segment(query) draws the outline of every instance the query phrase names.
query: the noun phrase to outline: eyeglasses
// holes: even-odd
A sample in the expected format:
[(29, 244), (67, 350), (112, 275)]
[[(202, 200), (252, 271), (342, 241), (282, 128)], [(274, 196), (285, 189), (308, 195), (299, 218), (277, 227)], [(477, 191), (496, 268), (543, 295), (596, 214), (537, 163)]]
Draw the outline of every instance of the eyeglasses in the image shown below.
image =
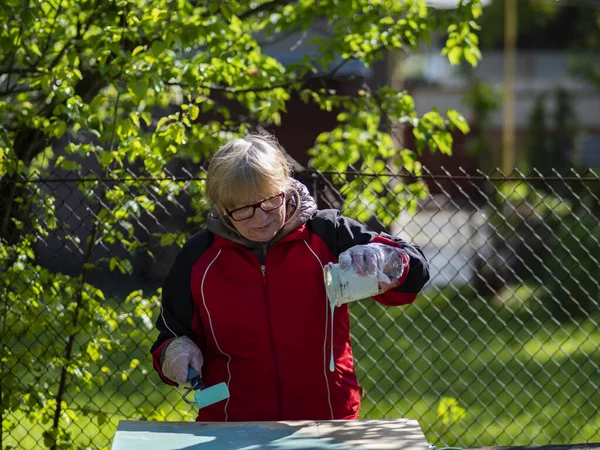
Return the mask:
[(263, 211), (268, 212), (276, 209), (282, 206), (285, 196), (283, 192), (274, 196), (261, 201), (257, 203), (232, 210), (226, 210), (227, 215), (234, 221), (240, 221), (249, 219), (254, 216), (256, 209), (260, 207)]

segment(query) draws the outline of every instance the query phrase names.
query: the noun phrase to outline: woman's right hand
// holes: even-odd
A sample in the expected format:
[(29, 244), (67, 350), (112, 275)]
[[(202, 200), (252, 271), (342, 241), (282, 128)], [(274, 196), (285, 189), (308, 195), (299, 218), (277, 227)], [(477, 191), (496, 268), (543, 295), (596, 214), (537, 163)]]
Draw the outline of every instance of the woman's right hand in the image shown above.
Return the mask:
[(167, 344), (164, 355), (164, 359), (162, 363), (162, 372), (168, 378), (176, 382), (180, 388), (189, 384), (188, 379), (188, 368), (192, 367), (200, 376), (203, 363), (203, 357), (201, 351), (193, 341), (187, 336), (181, 336), (174, 339)]

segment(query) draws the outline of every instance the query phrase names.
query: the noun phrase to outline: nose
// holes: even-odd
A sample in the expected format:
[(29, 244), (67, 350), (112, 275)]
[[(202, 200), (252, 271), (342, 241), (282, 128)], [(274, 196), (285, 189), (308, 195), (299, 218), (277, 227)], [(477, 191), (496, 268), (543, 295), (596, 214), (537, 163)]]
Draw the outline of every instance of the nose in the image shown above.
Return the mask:
[(263, 222), (267, 220), (269, 216), (269, 213), (264, 211), (260, 208), (257, 208), (254, 214), (253, 219), (257, 222)]

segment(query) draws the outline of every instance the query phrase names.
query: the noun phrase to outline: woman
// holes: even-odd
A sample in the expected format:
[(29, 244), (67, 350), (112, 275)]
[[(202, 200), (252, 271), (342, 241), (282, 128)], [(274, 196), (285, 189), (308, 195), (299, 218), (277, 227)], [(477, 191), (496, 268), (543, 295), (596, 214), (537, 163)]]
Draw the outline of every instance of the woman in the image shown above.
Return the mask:
[(419, 249), (395, 237), (370, 231), (367, 227), (332, 210), (318, 210), (305, 186), (291, 178), (289, 165), (275, 141), (265, 136), (248, 136), (228, 143), (215, 154), (208, 168), (206, 194), (213, 207), (206, 229), (193, 236), (184, 246), (164, 281), (161, 314), (156, 324), (160, 334), (152, 349), (154, 365), (163, 380), (172, 385), (185, 385), (189, 365), (200, 374), (205, 388), (226, 381), (231, 398), (199, 410), (197, 421), (257, 421), (355, 419), (359, 417), (360, 391), (354, 371), (347, 304), (337, 307), (332, 319), (323, 279), (323, 266), (331, 261), (347, 267), (352, 263), (360, 274), (381, 269), (381, 245), (391, 248), (404, 268), (400, 277), (373, 299), (387, 306), (411, 303), (429, 278), (427, 262)]

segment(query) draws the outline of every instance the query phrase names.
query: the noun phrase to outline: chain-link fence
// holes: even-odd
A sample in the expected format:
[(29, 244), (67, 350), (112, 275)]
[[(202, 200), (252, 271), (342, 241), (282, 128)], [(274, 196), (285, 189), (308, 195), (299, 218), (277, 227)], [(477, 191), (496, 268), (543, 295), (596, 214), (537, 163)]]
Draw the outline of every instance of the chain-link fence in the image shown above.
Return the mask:
[[(600, 442), (600, 264), (600, 179), (594, 171), (511, 176), (458, 173), (432, 174), (424, 170), (423, 175), (305, 172), (295, 175), (308, 186), (321, 208), (334, 207), (422, 247), (431, 264), (431, 281), (413, 305), (389, 309), (369, 300), (352, 304), (352, 332), (359, 383), (366, 389), (361, 414), (362, 418), (417, 418), (430, 443), (465, 447)], [(157, 289), (184, 239), (203, 226), (205, 207), (201, 200), (203, 176), (180, 175), (162, 179), (131, 176), (116, 178), (110, 174), (75, 179), (53, 176), (23, 180), (1, 180), (0, 260), (2, 304), (2, 448), (108, 448), (119, 420), (194, 420), (194, 408), (182, 401), (180, 391), (162, 384), (152, 369), (148, 351), (156, 333), (152, 330), (158, 309)]]

